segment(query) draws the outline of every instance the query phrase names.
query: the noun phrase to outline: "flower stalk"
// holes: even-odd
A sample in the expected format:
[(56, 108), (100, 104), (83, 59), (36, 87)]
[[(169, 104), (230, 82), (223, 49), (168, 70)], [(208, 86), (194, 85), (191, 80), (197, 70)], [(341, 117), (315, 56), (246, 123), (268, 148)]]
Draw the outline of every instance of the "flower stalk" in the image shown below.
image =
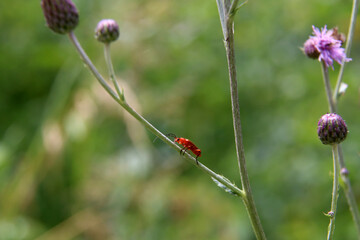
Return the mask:
[[(360, 217), (358, 208), (357, 204), (348, 175), (349, 174), (342, 174), (341, 177), (345, 186), (343, 188), (349, 207), (351, 213), (360, 239)], [(322, 68), (325, 88), (330, 112), (335, 112), (337, 107), (337, 102), (333, 97), (330, 85), (328, 70), (325, 64), (322, 62)], [(346, 169), (344, 158), (342, 153), (342, 149), (340, 144), (336, 144), (337, 148), (336, 153), (337, 155), (336, 160), (339, 164), (339, 168)], [(333, 223), (331, 223), (331, 229), (329, 224), (329, 230), (333, 230), (335, 222), (335, 211), (333, 218), (334, 218)], [(336, 173), (334, 170), (334, 178), (339, 176), (335, 176)], [(332, 182), (335, 184), (335, 180)], [(337, 184), (339, 184), (338, 182), (337, 180)], [(339, 175), (339, 173), (336, 174)]]
[(332, 240), (335, 227), (335, 220), (337, 205), (339, 186), (339, 177), (340, 169), (339, 171), (338, 151), (338, 144), (334, 144), (332, 145), (333, 165), (333, 187), (332, 194), (331, 209), (329, 213), (327, 214), (330, 218), (330, 222), (328, 228), (327, 240)]
[[(359, 209), (352, 188), (348, 174), (341, 174), (341, 178), (343, 182), (343, 188), (349, 207), (351, 213), (356, 227), (359, 240), (360, 238), (360, 220)], [(351, 47), (355, 29), (356, 22), (360, 1), (360, 0), (353, 0), (351, 16), (350, 21), (345, 49), (345, 53), (348, 57), (350, 54)], [(339, 99), (339, 95), (340, 87), (342, 82), (344, 69), (345, 67), (345, 61), (341, 65), (339, 72), (335, 89), (332, 98), (336, 107)], [(342, 149), (340, 145), (338, 145), (338, 153), (339, 157), (338, 157), (340, 168), (347, 170), (344, 159)]]
[(232, 109), (232, 113), (236, 148), (239, 170), (243, 191), (244, 189), (245, 197), (243, 200), (250, 218), (253, 229), (257, 239), (266, 239), (266, 238), (256, 207), (251, 190), (249, 178), (247, 173), (242, 134), (240, 115), (240, 110), (238, 93), (235, 58), (234, 39), (234, 23), (233, 18), (238, 8), (238, 2), (240, 1), (234, 0), (230, 5), (230, 1), (224, 1), (218, 0), (217, 3), (225, 41), (225, 47), (228, 65)]
[(329, 76), (328, 67), (325, 62), (326, 61), (321, 61), (322, 71), (324, 83), (326, 94), (328, 102), (329, 107), (329, 111), (332, 113), (336, 112), (336, 107), (332, 97), (332, 93)]
[(110, 43), (105, 43), (104, 46), (104, 54), (106, 62), (108, 67), (109, 73), (110, 78), (116, 90), (117, 94), (122, 101), (125, 101), (123, 88), (121, 91), (119, 85), (116, 79), (116, 77), (111, 59), (110, 47)]
[[(360, 217), (358, 208), (357, 204), (352, 188), (348, 175), (349, 174), (341, 174), (341, 178), (344, 184), (343, 188), (349, 207), (351, 213), (358, 233), (358, 237), (360, 238)], [(332, 97), (332, 93), (329, 79), (328, 72), (324, 63), (323, 62), (322, 68), (326, 93), (328, 101), (329, 109), (331, 112), (335, 112), (337, 105)], [(343, 155), (341, 145), (336, 143), (337, 148), (336, 152), (337, 156), (336, 161), (338, 161), (339, 168), (346, 169), (346, 167)], [(330, 229), (330, 224), (328, 229), (333, 231), (335, 221), (335, 214), (333, 215), (334, 220)], [(334, 170), (334, 179), (336, 174)], [(335, 180), (332, 182), (335, 183)]]
[[(328, 69), (323, 61), (322, 64), (322, 69), (325, 88), (326, 93), (330, 112), (336, 112), (339, 96), (340, 87), (342, 82), (344, 67), (349, 58), (345, 58), (350, 55), (350, 50), (355, 28), (356, 21), (360, 0), (353, 0), (352, 11), (351, 16), (345, 49), (343, 53), (344, 55), (341, 61), (341, 65), (336, 85), (334, 92), (332, 92), (328, 73)], [(341, 174), (341, 178), (344, 184), (342, 185), (349, 207), (351, 213), (358, 233), (358, 238), (360, 238), (360, 218), (358, 206), (352, 188), (348, 174)], [(341, 145), (339, 143), (337, 146), (338, 149), (337, 152), (338, 155), (337, 160), (341, 169), (346, 169), (346, 165), (344, 159)]]

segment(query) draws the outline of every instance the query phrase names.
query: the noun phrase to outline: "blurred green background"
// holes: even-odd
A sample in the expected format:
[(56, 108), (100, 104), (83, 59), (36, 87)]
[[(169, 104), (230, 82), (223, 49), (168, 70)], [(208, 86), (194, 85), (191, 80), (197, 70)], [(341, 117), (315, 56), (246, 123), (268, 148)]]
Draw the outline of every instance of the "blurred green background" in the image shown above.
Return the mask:
[[(240, 200), (217, 187), (209, 178), (182, 158), (173, 150), (152, 135), (114, 103), (84, 66), (67, 37), (55, 34), (46, 28), (39, 1), (16, 0), (0, 2), (0, 176), (0, 239), (225, 239), (255, 239), (244, 206)], [(235, 21), (235, 30), (241, 114), (248, 171), (259, 213), (268, 238), (280, 240), (325, 239), (329, 219), (322, 214), (330, 209), (332, 178), (331, 148), (321, 144), (316, 135), (317, 120), (328, 111), (319, 62), (306, 58), (299, 49), (312, 31), (311, 26), (338, 26), (340, 31), (347, 33), (352, 1), (348, 0), (278, 1), (251, 1), (239, 11)], [(227, 67), (216, 1), (198, 0), (171, 1), (167, 0), (101, 0), (75, 1), (80, 14), (80, 23), (75, 32), (83, 46), (103, 75), (107, 77), (102, 45), (94, 39), (94, 30), (98, 21), (104, 18), (113, 18), (120, 24), (121, 38), (112, 45), (113, 62), (129, 103), (160, 130), (193, 140), (203, 153), (200, 161), (240, 185), (234, 144)], [(360, 204), (360, 166), (359, 145), (360, 141), (359, 82), (359, 24), (355, 34), (351, 56), (354, 60), (347, 65), (343, 81), (350, 85), (339, 105), (339, 112), (347, 122), (350, 133), (343, 147), (345, 158), (357, 200)], [(342, 189), (339, 198), (335, 235), (335, 239), (356, 239), (356, 232)], [(330, 73), (334, 86), (339, 66), (335, 64), (335, 70)]]

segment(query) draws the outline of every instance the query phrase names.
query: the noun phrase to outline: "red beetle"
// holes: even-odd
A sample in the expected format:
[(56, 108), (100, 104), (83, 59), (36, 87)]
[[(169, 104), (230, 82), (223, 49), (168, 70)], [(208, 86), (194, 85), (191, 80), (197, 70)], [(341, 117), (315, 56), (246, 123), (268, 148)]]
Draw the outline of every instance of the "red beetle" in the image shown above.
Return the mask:
[(200, 157), (201, 157), (201, 150), (197, 147), (196, 146), (193, 142), (187, 139), (183, 138), (177, 138), (175, 134), (169, 133), (170, 134), (166, 134), (166, 136), (171, 137), (173, 137), (175, 142), (176, 142), (183, 146), (183, 147), (180, 152), (181, 155), (181, 153), (185, 154), (186, 151), (189, 150), (192, 152), (196, 155), (196, 164), (198, 164), (198, 162), (197, 158)]

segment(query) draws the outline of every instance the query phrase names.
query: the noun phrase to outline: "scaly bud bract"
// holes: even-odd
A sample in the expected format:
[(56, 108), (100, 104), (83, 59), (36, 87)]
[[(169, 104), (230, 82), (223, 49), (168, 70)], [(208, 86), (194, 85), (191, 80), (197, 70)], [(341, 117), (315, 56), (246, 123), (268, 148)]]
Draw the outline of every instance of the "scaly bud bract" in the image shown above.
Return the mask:
[(41, 5), (48, 27), (55, 32), (61, 34), (65, 34), (73, 30), (77, 25), (79, 21), (79, 17), (78, 12), (74, 3), (70, 0), (42, 0)]
[(326, 114), (321, 117), (318, 123), (318, 134), (319, 138), (323, 144), (336, 144), (342, 142), (346, 138), (348, 131), (347, 127), (344, 120), (343, 120), (341, 116), (335, 113), (328, 113), (330, 114)]
[(102, 19), (98, 24), (95, 30), (95, 36), (98, 41), (105, 43), (109, 43), (113, 41), (117, 40), (120, 34), (119, 31), (119, 27), (115, 20), (109, 19)]

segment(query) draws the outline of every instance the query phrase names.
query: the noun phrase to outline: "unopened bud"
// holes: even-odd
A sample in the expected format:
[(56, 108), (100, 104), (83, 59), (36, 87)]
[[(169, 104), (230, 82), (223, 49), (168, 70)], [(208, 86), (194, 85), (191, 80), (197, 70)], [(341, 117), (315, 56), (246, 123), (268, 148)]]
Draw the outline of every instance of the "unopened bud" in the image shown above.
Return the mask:
[(79, 17), (78, 12), (74, 3), (70, 0), (42, 0), (41, 5), (48, 27), (55, 32), (61, 34), (65, 34), (73, 30), (77, 25), (79, 21)]
[(306, 56), (313, 59), (318, 59), (320, 53), (316, 47), (316, 44), (315, 39), (311, 38), (309, 38), (304, 44), (303, 50)]
[(330, 218), (334, 218), (335, 214), (333, 211), (329, 211), (328, 213), (324, 213), (324, 215)]
[(343, 176), (348, 176), (349, 174), (349, 172), (347, 168), (343, 168), (340, 170), (340, 174)]
[(341, 117), (341, 116), (335, 113), (328, 113), (330, 114), (326, 114), (321, 117), (318, 123), (318, 134), (319, 138), (323, 144), (334, 144), (342, 142), (346, 138), (348, 131), (347, 127), (344, 120)]
[(113, 41), (117, 40), (120, 34), (119, 31), (119, 27), (115, 20), (109, 19), (102, 19), (98, 24), (95, 31), (95, 36), (98, 41), (105, 43), (109, 43)]

